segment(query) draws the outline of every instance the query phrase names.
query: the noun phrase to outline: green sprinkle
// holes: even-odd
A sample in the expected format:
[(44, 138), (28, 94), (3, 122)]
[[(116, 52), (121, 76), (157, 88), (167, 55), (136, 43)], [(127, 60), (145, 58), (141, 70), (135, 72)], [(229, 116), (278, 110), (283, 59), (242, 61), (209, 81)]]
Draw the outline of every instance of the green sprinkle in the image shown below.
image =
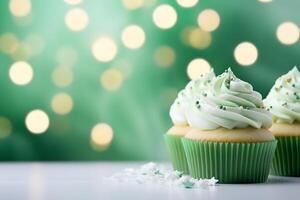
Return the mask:
[(188, 189), (193, 188), (194, 184), (194, 183), (190, 181), (185, 181), (187, 182), (183, 182), (183, 186)]
[(176, 171), (176, 175), (179, 179), (180, 178), (183, 176), (183, 172), (179, 171)]
[(161, 175), (163, 174), (159, 171), (161, 170), (157, 170), (153, 173), (156, 175)]

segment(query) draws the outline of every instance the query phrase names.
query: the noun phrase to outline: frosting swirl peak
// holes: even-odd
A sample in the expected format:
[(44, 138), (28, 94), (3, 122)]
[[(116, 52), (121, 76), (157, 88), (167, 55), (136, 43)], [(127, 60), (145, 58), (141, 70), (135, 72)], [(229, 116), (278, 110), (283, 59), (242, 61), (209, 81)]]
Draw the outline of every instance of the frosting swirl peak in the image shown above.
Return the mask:
[(253, 90), (253, 87), (248, 83), (237, 78), (229, 68), (222, 74), (216, 77), (207, 89), (207, 95), (197, 98), (197, 99), (188, 111), (187, 117), (189, 124), (193, 127), (203, 130), (211, 130), (223, 127), (228, 129), (239, 128), (244, 128), (250, 126), (257, 128), (270, 128), (272, 121), (270, 113), (263, 108), (263, 103), (261, 94)]
[(287, 73), (278, 78), (264, 101), (265, 104), (273, 116), (274, 122), (279, 123), (292, 123), (296, 121), (300, 123), (300, 71), (295, 67)]

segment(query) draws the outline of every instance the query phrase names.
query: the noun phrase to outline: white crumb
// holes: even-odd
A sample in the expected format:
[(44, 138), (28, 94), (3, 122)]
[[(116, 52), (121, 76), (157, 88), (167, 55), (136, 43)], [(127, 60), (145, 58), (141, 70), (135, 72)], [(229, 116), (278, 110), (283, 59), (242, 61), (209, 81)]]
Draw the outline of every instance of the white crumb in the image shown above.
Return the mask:
[(119, 173), (113, 174), (109, 179), (109, 180), (121, 182), (133, 182), (141, 184), (158, 184), (176, 186), (186, 188), (196, 188), (212, 186), (217, 185), (215, 184), (219, 181), (213, 177), (210, 179), (195, 179), (188, 175), (184, 175), (182, 172), (176, 171), (168, 170), (161, 166), (155, 163), (151, 162), (136, 168), (128, 168)]

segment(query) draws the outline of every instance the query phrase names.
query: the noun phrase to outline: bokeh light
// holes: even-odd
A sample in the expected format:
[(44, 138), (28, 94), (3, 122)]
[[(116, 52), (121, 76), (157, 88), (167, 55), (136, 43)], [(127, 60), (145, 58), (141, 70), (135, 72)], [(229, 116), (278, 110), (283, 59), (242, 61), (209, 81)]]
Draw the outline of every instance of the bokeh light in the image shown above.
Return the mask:
[(30, 83), (33, 78), (33, 72), (32, 68), (29, 63), (23, 61), (19, 61), (14, 63), (13, 64), (10, 68), (9, 72), (9, 76), (12, 82), (18, 85), (25, 85), (29, 83)]
[(48, 115), (43, 111), (38, 109), (34, 110), (33, 110), (28, 113), (25, 120), (25, 124), (27, 128), (31, 133), (36, 134), (40, 134), (45, 132), (48, 128), (50, 123)]
[(78, 54), (76, 50), (72, 47), (70, 46), (63, 46), (59, 48), (56, 54), (56, 61), (60, 64), (58, 65), (65, 66), (72, 66), (77, 62), (78, 58)]
[(96, 125), (95, 125), (92, 130), (91, 133), (91, 139), (92, 143), (99, 147), (99, 150), (105, 150), (109, 146), (112, 141), (113, 137), (113, 131), (112, 127), (108, 124), (104, 123), (100, 123)]
[(68, 28), (73, 31), (81, 31), (86, 28), (89, 22), (89, 18), (88, 15), (85, 10), (84, 10), (80, 8), (74, 8), (70, 10), (69, 10), (66, 15), (65, 18), (65, 22)]
[(113, 91), (118, 90), (121, 86), (123, 82), (123, 76), (120, 70), (116, 69), (108, 69), (101, 74), (100, 78), (100, 82), (103, 88), (109, 91)]
[(77, 5), (81, 3), (83, 1), (81, 0), (64, 0), (65, 3), (72, 5)]
[(274, 0), (258, 0), (259, 2), (264, 3), (269, 3), (273, 1)]
[(109, 37), (100, 37), (92, 43), (92, 52), (95, 58), (100, 61), (103, 62), (108, 62), (112, 60), (117, 54), (117, 47), (114, 41)]
[(183, 37), (187, 37), (187, 44), (192, 47), (198, 49), (203, 49), (207, 48), (211, 44), (212, 40), (211, 34), (209, 32), (201, 30), (200, 28), (190, 28), (186, 29), (184, 34), (186, 34), (188, 35)]
[(30, 14), (31, 10), (31, 1), (29, 0), (10, 0), (9, 5), (10, 12), (16, 17), (24, 17)]
[(69, 95), (65, 93), (58, 93), (60, 94), (56, 94), (52, 99), (51, 104), (52, 110), (56, 113), (60, 115), (64, 115), (70, 113), (73, 107), (73, 101), (70, 95)]
[(187, 69), (187, 74), (189, 78), (193, 80), (198, 78), (202, 75), (207, 73), (211, 70), (211, 66), (208, 61), (202, 58), (198, 58), (194, 59), (188, 64)]
[(134, 49), (140, 48), (144, 43), (145, 41), (145, 33), (143, 29), (139, 26), (135, 25), (129, 25), (131, 26), (127, 26), (122, 32), (122, 41), (123, 43), (127, 48)]
[(10, 119), (9, 121), (6, 117), (2, 117), (1, 115), (0, 120), (0, 138), (2, 139), (7, 137), (11, 134), (12, 130), (12, 125), (10, 121)]
[(17, 50), (19, 43), (19, 42), (15, 34), (11, 33), (6, 33), (0, 36), (0, 50), (4, 53), (9, 54), (13, 54)]
[(214, 10), (210, 9), (205, 9), (207, 10), (203, 10), (198, 16), (197, 20), (198, 24), (201, 28), (202, 30), (210, 32), (215, 30), (219, 27), (220, 23), (220, 18), (218, 13)]
[(12, 59), (17, 61), (20, 60), (29, 60), (29, 59), (32, 55), (32, 50), (29, 44), (23, 41), (21, 41), (20, 43), (19, 41), (17, 48), (11, 55)]
[(238, 45), (237, 46), (234, 51), (234, 55), (235, 59), (240, 65), (247, 66), (254, 64), (258, 57), (258, 51), (255, 45), (249, 42), (243, 42)]
[(163, 45), (156, 49), (154, 53), (154, 59), (157, 64), (161, 67), (168, 67), (174, 64), (176, 58), (176, 54), (174, 50), (174, 49), (169, 46), (165, 45)]
[(29, 49), (30, 54), (35, 55), (41, 54), (44, 49), (46, 44), (44, 40), (40, 35), (35, 34), (31, 34), (25, 37), (24, 42)]
[(154, 22), (156, 26), (162, 29), (168, 29), (173, 27), (176, 23), (177, 19), (177, 15), (176, 10), (171, 6), (166, 4), (162, 4), (164, 5), (161, 5), (156, 8), (155, 9), (152, 16)]
[(144, 0), (122, 0), (122, 2), (125, 8), (129, 9), (130, 10), (134, 10), (142, 7), (144, 3)]
[(72, 70), (68, 67), (59, 67), (55, 69), (52, 74), (52, 78), (53, 82), (57, 87), (62, 88), (69, 86), (73, 81), (73, 74)]
[(176, 0), (178, 4), (182, 7), (186, 8), (190, 8), (194, 6), (198, 3), (198, 0)]
[(276, 33), (278, 40), (282, 43), (286, 45), (291, 45), (295, 43), (299, 40), (299, 29), (297, 25), (295, 23), (291, 22), (285, 22), (281, 24), (280, 24), (277, 29)]

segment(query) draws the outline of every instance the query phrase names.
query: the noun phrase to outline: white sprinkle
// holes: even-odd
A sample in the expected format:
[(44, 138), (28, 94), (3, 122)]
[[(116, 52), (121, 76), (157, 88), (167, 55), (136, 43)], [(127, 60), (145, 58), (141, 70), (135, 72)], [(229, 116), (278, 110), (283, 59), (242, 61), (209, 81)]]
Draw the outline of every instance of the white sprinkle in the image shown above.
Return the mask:
[(175, 186), (187, 188), (201, 188), (210, 186), (214, 186), (219, 181), (213, 177), (210, 179), (200, 179), (198, 180), (191, 177), (192, 176), (184, 175), (182, 172), (169, 170), (165, 169), (164, 167), (152, 162), (150, 162), (140, 167), (135, 169), (131, 168), (124, 169), (123, 172), (117, 173), (112, 175), (109, 180), (120, 182), (129, 182), (141, 184), (158, 184)]

